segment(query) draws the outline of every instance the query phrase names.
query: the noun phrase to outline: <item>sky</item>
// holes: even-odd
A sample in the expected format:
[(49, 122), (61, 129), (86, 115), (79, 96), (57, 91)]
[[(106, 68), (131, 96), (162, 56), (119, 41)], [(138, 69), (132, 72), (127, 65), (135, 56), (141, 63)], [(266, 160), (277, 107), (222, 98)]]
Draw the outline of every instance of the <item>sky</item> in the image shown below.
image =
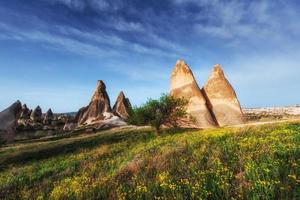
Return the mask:
[(201, 88), (208, 77), (213, 65), (217, 63), (221, 65), (227, 78), (233, 86), (243, 107), (255, 107), (291, 105), (300, 103), (300, 22), (300, 4), (298, 0), (192, 0), (40, 0), (1, 0), (0, 8), (0, 111), (18, 99), (32, 108), (40, 104), (44, 112), (51, 107), (54, 112), (73, 112), (88, 104), (95, 88), (97, 80), (104, 80), (112, 105), (121, 89), (134, 105), (140, 105), (150, 98), (158, 98), (161, 94), (169, 91), (169, 79), (177, 59), (184, 59), (193, 72)]

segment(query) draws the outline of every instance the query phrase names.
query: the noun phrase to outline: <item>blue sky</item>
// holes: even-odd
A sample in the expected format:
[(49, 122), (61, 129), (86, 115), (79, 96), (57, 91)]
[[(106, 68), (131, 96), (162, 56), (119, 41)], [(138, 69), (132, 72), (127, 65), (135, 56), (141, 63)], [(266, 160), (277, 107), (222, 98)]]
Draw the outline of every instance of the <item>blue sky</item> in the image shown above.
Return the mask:
[(204, 84), (213, 65), (217, 63), (221, 64), (227, 77), (234, 87), (243, 107), (253, 107), (296, 104), (300, 102), (300, 42), (299, 3), (295, 0), (255, 0), (251, 1), (205, 0), (152, 0), (146, 1), (134, 0), (37, 0), (32, 1), (18, 0), (2, 0), (0, 6), (0, 111), (18, 99), (32, 107), (40, 105), (44, 111), (50, 107), (56, 112), (75, 111), (88, 104), (98, 79), (105, 80), (112, 105), (121, 89), (134, 105), (138, 105), (150, 98), (157, 98), (161, 93), (168, 92), (170, 74), (177, 59), (184, 59), (191, 67), (200, 86)]

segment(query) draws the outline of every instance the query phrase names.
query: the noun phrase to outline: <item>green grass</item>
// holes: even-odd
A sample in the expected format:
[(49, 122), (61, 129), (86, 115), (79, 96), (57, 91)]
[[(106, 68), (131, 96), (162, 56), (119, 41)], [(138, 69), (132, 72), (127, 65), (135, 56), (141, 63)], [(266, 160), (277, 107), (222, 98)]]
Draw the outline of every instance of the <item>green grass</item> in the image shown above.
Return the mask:
[(44, 140), (34, 140), (30, 142), (9, 145), (0, 149), (0, 199), (7, 199), (300, 199), (300, 123), (293, 122), (242, 128), (226, 128), (194, 131), (196, 130), (167, 130), (158, 138), (150, 128), (126, 129), (118, 131), (105, 131), (94, 134)]

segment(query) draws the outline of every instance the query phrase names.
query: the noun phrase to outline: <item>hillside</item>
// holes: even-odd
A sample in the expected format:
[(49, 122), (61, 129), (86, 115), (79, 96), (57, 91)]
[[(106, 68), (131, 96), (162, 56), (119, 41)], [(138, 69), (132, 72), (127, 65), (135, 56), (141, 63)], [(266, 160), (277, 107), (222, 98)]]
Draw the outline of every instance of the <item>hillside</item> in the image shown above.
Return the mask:
[(0, 148), (0, 199), (7, 199), (166, 199), (300, 199), (300, 122), (291, 122), (239, 128), (224, 128), (204, 130), (166, 130), (158, 138), (149, 127), (129, 127), (104, 131), (93, 134), (66, 135), (55, 138), (39, 139), (10, 145)]

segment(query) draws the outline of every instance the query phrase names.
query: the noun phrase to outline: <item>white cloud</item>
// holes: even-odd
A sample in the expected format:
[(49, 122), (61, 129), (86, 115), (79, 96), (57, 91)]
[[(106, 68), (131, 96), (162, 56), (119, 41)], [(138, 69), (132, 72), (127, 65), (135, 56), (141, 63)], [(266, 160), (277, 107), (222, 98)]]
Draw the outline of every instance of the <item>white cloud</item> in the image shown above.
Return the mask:
[(25, 30), (21, 31), (14, 27), (10, 26), (6, 26), (6, 31), (10, 32), (6, 39), (15, 39), (24, 41), (39, 42), (51, 45), (50, 47), (59, 50), (61, 50), (61, 48), (70, 52), (82, 55), (90, 55), (99, 57), (116, 56), (120, 54), (118, 52), (114, 50), (104, 49), (100, 47), (86, 43), (78, 41), (74, 39), (63, 37), (56, 35), (52, 35), (44, 32), (38, 31)]
[(211, 1), (201, 0), (199, 1), (187, 0), (183, 2), (192, 2), (204, 7), (203, 12), (199, 12), (197, 18), (208, 21), (205, 23), (194, 23), (194, 29), (198, 34), (219, 39), (234, 40), (244, 41), (246, 39), (251, 41), (260, 40), (267, 42), (270, 41), (277, 43), (287, 41), (288, 37), (286, 37), (287, 31), (289, 34), (294, 33), (299, 33), (300, 26), (297, 22), (300, 16), (293, 6), (287, 3), (276, 2), (268, 0), (264, 1), (253, 1), (249, 2), (245, 1), (221, 1), (217, 0)]
[[(147, 47), (137, 43), (133, 43), (122, 39), (114, 35), (108, 35), (101, 31), (89, 32), (82, 31), (71, 27), (63, 26), (55, 26), (54, 28), (65, 36), (61, 36), (57, 34), (51, 34), (47, 32), (32, 30), (20, 30), (16, 27), (0, 23), (0, 27), (9, 34), (0, 33), (0, 39), (5, 40), (9, 39), (38, 42), (42, 42), (48, 44), (50, 48), (61, 50), (61, 46), (65, 50), (82, 55), (90, 55), (98, 57), (106, 57), (116, 56), (120, 55), (120, 51), (124, 51), (129, 50), (137, 53), (144, 54), (159, 56), (164, 56), (171, 57), (177, 55), (172, 52), (167, 52), (162, 50), (158, 48)], [(78, 40), (73, 38), (74, 35), (82, 39), (83, 41)], [(103, 47), (102, 44), (105, 44), (109, 47)]]
[[(29, 28), (25, 28), (17, 27), (11, 24), (0, 23), (0, 29), (3, 29), (7, 32), (1, 32), (0, 35), (2, 40), (12, 39), (13, 40), (24, 40), (28, 39), (38, 41), (43, 41), (49, 44), (51, 48), (55, 48), (59, 45), (71, 52), (76, 53), (77, 49), (79, 54), (107, 55), (110, 53), (114, 54), (118, 51), (131, 51), (136, 53), (159, 56), (173, 57), (180, 53), (184, 52), (184, 48), (167, 39), (154, 34), (152, 29), (146, 25), (139, 22), (128, 21), (121, 17), (111, 17), (104, 21), (94, 21), (99, 25), (93, 30), (81, 30), (68, 25), (58, 25), (54, 23), (53, 24), (43, 21), (43, 19), (34, 15), (24, 15), (8, 10), (2, 10), (0, 7), (1, 12), (10, 18), (24, 20)], [(86, 1), (76, 0), (55, 0), (47, 2), (67, 4), (69, 6), (78, 6), (78, 8), (83, 8), (90, 4), (98, 4), (104, 7), (113, 4), (104, 0), (90, 0)], [(114, 28), (117, 31), (125, 31), (134, 32), (131, 34), (137, 34), (139, 39), (134, 42), (125, 38), (127, 33), (123, 33), (125, 39), (115, 32), (105, 32), (101, 30), (103, 26)], [(123, 4), (116, 0), (114, 4), (121, 6)], [(103, 49), (103, 44), (109, 48), (113, 48), (113, 50)], [(76, 44), (78, 44), (78, 48), (75, 48)]]

